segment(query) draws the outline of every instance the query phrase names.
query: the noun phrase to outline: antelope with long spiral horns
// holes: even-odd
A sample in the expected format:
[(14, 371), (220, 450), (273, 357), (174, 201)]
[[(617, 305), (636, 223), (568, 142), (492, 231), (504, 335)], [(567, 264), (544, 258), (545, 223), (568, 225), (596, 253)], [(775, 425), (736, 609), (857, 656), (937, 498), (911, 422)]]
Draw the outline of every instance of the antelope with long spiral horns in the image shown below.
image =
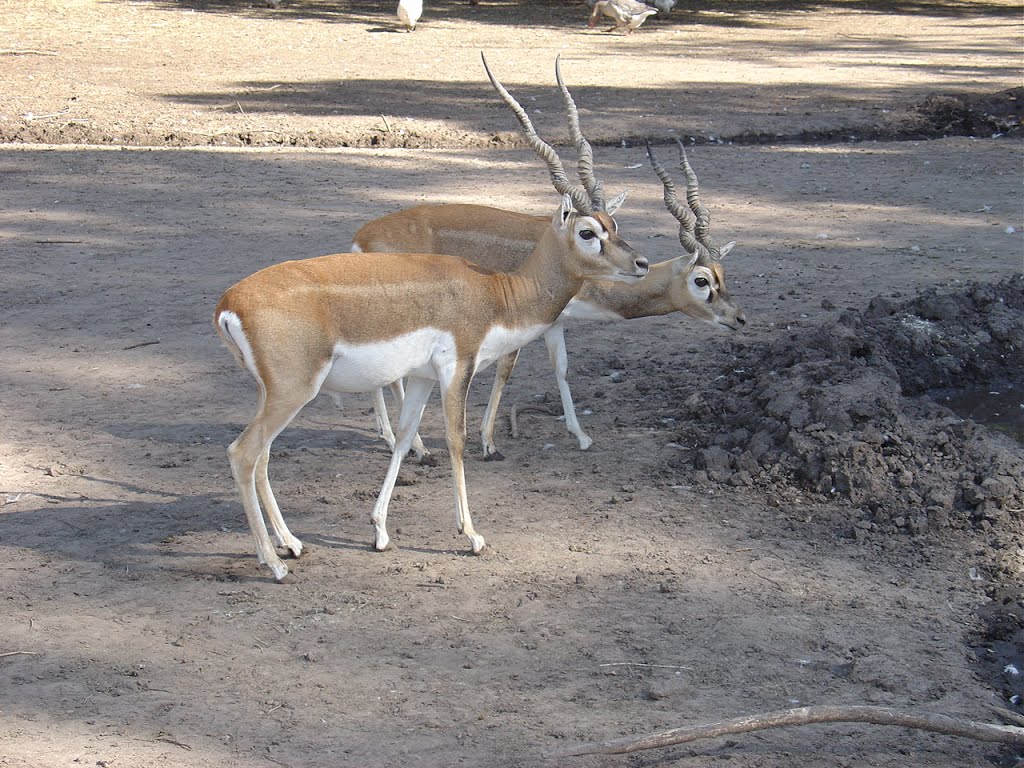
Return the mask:
[[(737, 330), (746, 324), (746, 316), (729, 294), (721, 261), (734, 247), (735, 241), (719, 247), (710, 234), (710, 213), (700, 198), (698, 179), (680, 142), (678, 164), (686, 179), (686, 203), (679, 202), (672, 178), (648, 147), (649, 162), (662, 184), (665, 206), (679, 224), (678, 236), (684, 255), (651, 266), (648, 276), (636, 285), (589, 279), (543, 336), (555, 374), (567, 430), (577, 438), (580, 449), (587, 450), (593, 442), (580, 425), (568, 381), (568, 358), (564, 330), (566, 324), (578, 320), (606, 321), (656, 316), (677, 312), (722, 329)], [(482, 206), (437, 204), (418, 206), (381, 217), (363, 226), (355, 235), (352, 250), (445, 252), (476, 259), (479, 265), (495, 271), (513, 270), (526, 259), (546, 225), (546, 217)], [(484, 416), (481, 435), (485, 458), (501, 458), (494, 437), (499, 403), (518, 356), (517, 350), (498, 362), (494, 384)], [(577, 111), (559, 76), (570, 119), (570, 134), (578, 148), (586, 141), (579, 127)], [(394, 440), (381, 392), (375, 398), (378, 428), (390, 445)], [(580, 163), (581, 175), (588, 176), (591, 189), (596, 186), (588, 163)], [(391, 386), (395, 399), (401, 402), (401, 386)], [(501, 246), (483, 252), (482, 243), (497, 243)], [(423, 457), (425, 450), (420, 442), (416, 452)], [(590, 156), (585, 148), (580, 155)]]
[[(476, 532), (469, 511), (463, 461), (466, 432), (466, 399), (472, 377), (479, 370), (543, 334), (589, 277), (636, 281), (648, 273), (648, 261), (620, 238), (609, 215), (598, 209), (586, 190), (569, 182), (553, 149), (536, 136), (530, 144), (544, 158), (561, 201), (530, 257), (513, 273), (488, 273), (464, 259), (445, 255), (401, 254), (371, 258), (357, 252), (279, 263), (249, 276), (227, 290), (214, 311), (214, 327), (239, 364), (256, 378), (258, 393), (256, 414), (227, 452), (259, 560), (279, 582), (289, 573), (274, 544), (299, 557), (304, 547), (286, 525), (270, 485), (268, 471), (271, 443), (319, 392), (345, 393), (370, 391), (405, 377), (407, 384), (393, 453), (372, 513), (375, 549), (386, 550), (391, 540), (385, 528), (389, 504), (403, 457), (411, 446), (430, 392), (439, 384), (455, 493), (455, 523), (476, 554), (485, 548), (485, 538)], [(522, 111), (483, 61), (489, 78), (508, 105)]]

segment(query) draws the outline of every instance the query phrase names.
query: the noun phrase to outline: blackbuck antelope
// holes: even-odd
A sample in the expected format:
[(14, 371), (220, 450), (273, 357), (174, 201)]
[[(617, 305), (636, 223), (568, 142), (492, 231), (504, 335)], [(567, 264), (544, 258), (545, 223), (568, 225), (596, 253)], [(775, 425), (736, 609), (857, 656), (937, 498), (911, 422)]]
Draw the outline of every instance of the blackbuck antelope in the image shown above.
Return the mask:
[[(567, 378), (568, 359), (563, 331), (567, 319), (612, 320), (640, 318), (678, 312), (720, 327), (736, 330), (746, 323), (744, 313), (731, 301), (720, 260), (733, 249), (735, 241), (719, 247), (709, 235), (710, 215), (699, 196), (698, 181), (681, 143), (679, 164), (687, 180), (687, 206), (678, 201), (673, 180), (648, 147), (649, 160), (663, 185), (665, 206), (679, 223), (679, 237), (685, 255), (652, 266), (647, 277), (636, 285), (589, 279), (543, 336), (556, 377), (567, 428), (578, 440), (581, 449), (586, 450), (593, 442), (579, 424)], [(449, 253), (474, 259), (480, 267), (499, 272), (514, 270), (526, 259), (547, 226), (547, 217), (474, 205), (423, 205), (384, 216), (363, 226), (354, 236), (353, 251)], [(500, 458), (493, 437), (499, 402), (518, 355), (518, 349), (499, 361), (481, 432), (485, 458)], [(395, 444), (380, 391), (374, 397), (379, 431), (389, 444)], [(401, 400), (400, 382), (391, 388), (397, 401)], [(422, 443), (417, 443), (416, 452), (423, 456)], [(574, 137), (578, 130), (578, 124), (570, 127)]]
[[(458, 257), (418, 254), (368, 256), (349, 253), (281, 263), (256, 272), (228, 289), (216, 307), (214, 320), (217, 331), (238, 362), (255, 377), (259, 390), (256, 414), (227, 452), (259, 558), (279, 582), (289, 573), (271, 541), (261, 509), (266, 513), (277, 544), (299, 557), (304, 546), (287, 528), (269, 482), (267, 469), (272, 441), (317, 393), (369, 392), (405, 377), (407, 384), (394, 451), (371, 518), (375, 528), (374, 546), (381, 551), (389, 545), (386, 521), (389, 503), (403, 457), (409, 450), (434, 383), (439, 382), (455, 490), (456, 527), (468, 537), (474, 554), (483, 550), (486, 541), (473, 528), (468, 505), (463, 463), (467, 392), (475, 372), (541, 335), (557, 318), (588, 277), (637, 281), (648, 272), (648, 261), (619, 238), (613, 221), (586, 189), (570, 183), (554, 150), (533, 133), (529, 143), (544, 158), (562, 201), (530, 256), (512, 273), (490, 273)], [(487, 68), (492, 84), (526, 125), (530, 120)]]

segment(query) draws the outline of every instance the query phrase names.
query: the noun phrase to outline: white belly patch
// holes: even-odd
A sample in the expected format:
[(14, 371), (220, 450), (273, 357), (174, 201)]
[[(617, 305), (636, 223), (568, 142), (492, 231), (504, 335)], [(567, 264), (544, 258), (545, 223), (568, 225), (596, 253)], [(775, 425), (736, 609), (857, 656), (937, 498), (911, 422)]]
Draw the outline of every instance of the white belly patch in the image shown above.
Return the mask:
[(452, 333), (433, 328), (422, 328), (392, 339), (364, 344), (349, 344), (342, 342), (335, 344), (333, 361), (321, 389), (327, 392), (365, 392), (379, 388), (408, 375), (437, 379), (436, 370), (450, 364), (455, 358), (455, 340)]
[(521, 328), (509, 328), (501, 326), (494, 326), (486, 335), (476, 357), (476, 370), (482, 370), (498, 359), (538, 338), (549, 326), (540, 324)]

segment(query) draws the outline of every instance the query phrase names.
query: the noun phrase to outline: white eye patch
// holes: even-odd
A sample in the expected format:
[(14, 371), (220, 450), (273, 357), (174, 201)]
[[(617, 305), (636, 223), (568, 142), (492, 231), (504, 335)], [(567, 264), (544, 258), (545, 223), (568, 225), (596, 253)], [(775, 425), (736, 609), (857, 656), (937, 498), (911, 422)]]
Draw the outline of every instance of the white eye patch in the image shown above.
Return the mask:
[(708, 270), (701, 267), (695, 268), (688, 281), (688, 288), (692, 296), (701, 300), (709, 300), (713, 289), (717, 289), (716, 281), (713, 274)]
[(588, 251), (599, 251), (602, 245), (602, 241), (608, 240), (608, 234), (601, 224), (591, 217), (582, 217), (575, 223), (575, 232), (576, 238), (581, 247)]

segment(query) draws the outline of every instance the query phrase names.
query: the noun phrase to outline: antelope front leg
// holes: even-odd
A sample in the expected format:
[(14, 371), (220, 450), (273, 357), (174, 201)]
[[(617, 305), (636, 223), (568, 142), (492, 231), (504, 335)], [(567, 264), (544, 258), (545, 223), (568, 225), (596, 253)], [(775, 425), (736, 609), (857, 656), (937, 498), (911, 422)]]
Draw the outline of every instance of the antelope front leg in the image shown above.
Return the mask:
[[(379, 437), (383, 438), (393, 452), (396, 445), (396, 438), (391, 426), (382, 388), (373, 391), (373, 404)], [(418, 433), (414, 437), (411, 448), (416, 454), (421, 463), (431, 463), (432, 455), (425, 447)], [(405, 398), (404, 388), (401, 378), (388, 386), (391, 391), (400, 412)]]
[[(411, 446), (413, 451), (417, 456), (421, 463), (433, 464), (433, 456), (425, 447), (417, 430)], [(405, 394), (403, 381), (400, 379), (388, 385), (398, 406), (400, 411), (404, 402)]]
[(503, 460), (504, 456), (498, 451), (494, 442), (494, 430), (497, 417), (498, 408), (504, 389), (517, 361), (519, 349), (499, 359), (496, 368), (496, 374), (487, 406), (484, 415), (481, 430), (481, 436), (485, 460)]
[(433, 379), (411, 378), (405, 396), (399, 421), (397, 439), (388, 470), (371, 517), (375, 530), (374, 546), (379, 551), (386, 550), (390, 542), (386, 529), (387, 512), (402, 460), (411, 447), (423, 413), (424, 408), (434, 384)]
[(463, 461), (466, 437), (466, 402), (470, 382), (472, 378), (472, 368), (469, 364), (459, 365), (447, 387), (442, 381), (442, 402), (446, 424), (446, 439), (452, 467), (456, 507), (456, 526), (458, 531), (465, 534), (469, 540), (474, 554), (479, 554), (485, 546), (485, 539), (475, 532), (469, 511)]
[(548, 352), (550, 363), (554, 368), (567, 428), (578, 440), (580, 449), (587, 450), (592, 444), (592, 439), (584, 433), (579, 423), (567, 379), (567, 371), (568, 365), (564, 334), (564, 326), (560, 323), (556, 323), (545, 332), (544, 339)]

